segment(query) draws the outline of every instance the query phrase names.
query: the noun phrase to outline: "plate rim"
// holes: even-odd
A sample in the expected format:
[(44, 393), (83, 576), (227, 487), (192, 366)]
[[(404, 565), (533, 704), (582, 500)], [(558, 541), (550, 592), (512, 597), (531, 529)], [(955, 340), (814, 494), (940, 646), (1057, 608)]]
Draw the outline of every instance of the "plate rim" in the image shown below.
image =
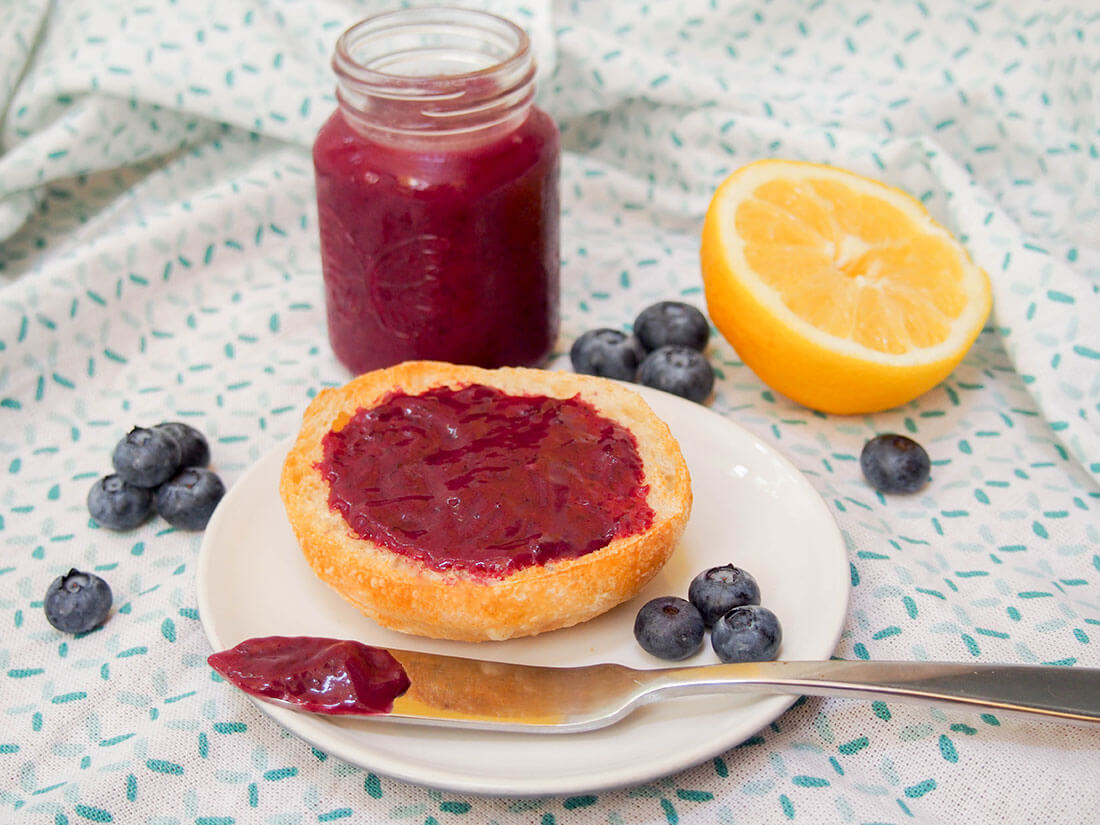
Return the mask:
[[(786, 695), (761, 696), (753, 702), (752, 723), (733, 727), (736, 733), (717, 738), (687, 753), (681, 749), (661, 760), (647, 759), (642, 770), (628, 764), (577, 781), (568, 775), (557, 780), (543, 777), (520, 783), (495, 777), (473, 779), (468, 775), (450, 775), (432, 767), (384, 757), (373, 761), (369, 744), (348, 746), (346, 740), (326, 738), (323, 733), (333, 722), (326, 718), (277, 707), (244, 693), (245, 697), (265, 716), (302, 741), (352, 765), (416, 785), (481, 796), (517, 798), (542, 797), (612, 790), (641, 785), (699, 765), (733, 748), (777, 719), (800, 698)], [(804, 490), (830, 526), (828, 545), (847, 578), (847, 549), (840, 528), (820, 493), (786, 456), (729, 417), (710, 408), (658, 390), (631, 385), (648, 403), (693, 415), (713, 416), (721, 425), (733, 429), (775, 463)], [(200, 623), (213, 650), (224, 647), (214, 624), (209, 582), (213, 541), (223, 520), (232, 519), (233, 505), (238, 490), (250, 490), (257, 477), (265, 477), (263, 470), (294, 443), (294, 435), (273, 444), (252, 463), (226, 493), (207, 526), (199, 550), (196, 577), (196, 590)], [(851, 583), (846, 580), (840, 605), (834, 603), (838, 620), (829, 639), (828, 657), (836, 649), (844, 629), (850, 605)], [(517, 735), (505, 732), (470, 730), (471, 736), (508, 737)], [(537, 737), (565, 737), (573, 734), (532, 734)], [(386, 720), (380, 724), (405, 726), (410, 723)], [(654, 410), (668, 424), (669, 414)], [(415, 637), (410, 637), (410, 648), (415, 648)], [(281, 506), (278, 514), (285, 519)]]

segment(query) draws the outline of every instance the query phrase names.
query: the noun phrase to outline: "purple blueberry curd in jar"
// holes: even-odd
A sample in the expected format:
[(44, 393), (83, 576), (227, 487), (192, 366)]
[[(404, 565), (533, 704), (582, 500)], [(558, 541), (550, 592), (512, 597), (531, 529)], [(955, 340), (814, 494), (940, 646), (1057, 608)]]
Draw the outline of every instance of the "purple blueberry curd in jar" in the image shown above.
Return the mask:
[(350, 28), (338, 41), (333, 61), (337, 76), (338, 107), (320, 130), (313, 151), (329, 338), (336, 356), (355, 374), (412, 359), (440, 360), (488, 367), (540, 365), (553, 349), (559, 327), (559, 131), (550, 117), (533, 104), (535, 67), (527, 35), (512, 23), (484, 12), (455, 9), (408, 9), (372, 17)]
[(474, 384), (457, 389), (442, 387), (412, 396), (397, 390), (372, 408), (357, 410), (340, 428), (325, 435), (319, 469), (329, 486), (329, 504), (359, 536), (439, 570), (459, 570), (479, 575), (504, 576), (529, 566), (578, 557), (604, 547), (614, 539), (644, 532), (653, 522), (643, 464), (633, 433), (581, 399), (509, 395), (495, 388)]

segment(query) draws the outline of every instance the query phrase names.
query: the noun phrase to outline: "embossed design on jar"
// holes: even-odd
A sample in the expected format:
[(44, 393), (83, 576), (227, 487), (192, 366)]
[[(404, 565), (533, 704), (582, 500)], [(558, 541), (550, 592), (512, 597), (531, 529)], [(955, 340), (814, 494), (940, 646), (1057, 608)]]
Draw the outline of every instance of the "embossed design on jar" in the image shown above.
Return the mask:
[(447, 313), (448, 302), (447, 271), (452, 245), (449, 239), (433, 233), (423, 233), (387, 245), (377, 251), (367, 273), (371, 298), (379, 323), (393, 335), (408, 340), (417, 337), (424, 328), (442, 319)]

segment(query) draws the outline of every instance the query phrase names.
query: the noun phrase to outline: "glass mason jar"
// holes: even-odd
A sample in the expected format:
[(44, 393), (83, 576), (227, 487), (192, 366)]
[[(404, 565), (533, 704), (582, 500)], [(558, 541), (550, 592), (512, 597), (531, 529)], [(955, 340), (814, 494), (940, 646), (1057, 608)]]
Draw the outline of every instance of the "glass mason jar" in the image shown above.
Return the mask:
[(410, 359), (432, 359), (490, 367), (541, 364), (554, 346), (559, 326), (559, 135), (552, 118), (533, 104), (535, 65), (528, 36), (515, 24), (486, 12), (446, 8), (414, 8), (373, 16), (351, 27), (339, 38), (334, 53), (338, 107), (318, 133), (313, 149), (329, 336), (335, 355), (355, 374)]

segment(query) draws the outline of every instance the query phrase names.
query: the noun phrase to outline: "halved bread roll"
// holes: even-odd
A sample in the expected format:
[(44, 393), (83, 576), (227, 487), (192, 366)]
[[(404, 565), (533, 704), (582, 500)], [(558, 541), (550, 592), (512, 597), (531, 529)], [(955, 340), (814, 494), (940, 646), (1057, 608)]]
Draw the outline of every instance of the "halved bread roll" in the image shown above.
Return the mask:
[[(590, 620), (635, 595), (667, 563), (686, 525), (692, 502), (690, 476), (678, 445), (669, 430), (637, 393), (615, 381), (570, 373), (521, 368), (484, 369), (422, 360), (362, 374), (342, 387), (322, 390), (305, 411), (299, 435), (285, 462), (279, 488), (289, 520), (307, 560), (317, 575), (365, 614), (389, 629), (427, 637), (471, 641), (528, 636)], [(588, 536), (597, 549), (539, 554), (563, 543), (539, 539), (538, 530), (543, 519), (574, 526), (589, 523), (590, 510), (602, 502), (570, 499), (569, 477), (580, 487), (587, 483), (585, 466), (555, 467), (553, 453), (514, 469), (513, 481), (494, 509), (504, 510), (528, 489), (546, 489), (550, 481), (531, 477), (533, 473), (554, 474), (556, 495), (523, 505), (533, 524), (518, 526), (532, 535), (532, 548), (519, 548), (514, 564), (484, 566), (469, 562), (483, 552), (461, 520), (447, 522), (448, 541), (430, 535), (437, 549), (423, 552), (416, 545), (416, 529), (402, 534), (407, 515), (392, 505), (405, 490), (376, 490), (390, 478), (373, 479), (361, 498), (349, 479), (333, 474), (335, 449), (346, 477), (358, 451), (396, 463), (408, 486), (418, 470), (415, 462), (403, 464), (399, 453), (423, 433), (424, 411), (441, 398), (459, 408), (473, 392), (482, 399), (469, 422), (483, 421), (487, 403), (493, 417), (506, 416), (525, 404), (564, 410), (569, 415), (547, 415), (550, 429), (573, 426), (568, 421), (587, 421), (576, 434), (553, 432), (559, 443), (571, 445), (588, 434), (615, 432), (615, 447), (639, 468), (632, 496), (639, 505), (615, 503), (611, 539)], [(373, 414), (383, 415), (394, 427), (407, 407), (422, 419), (401, 431), (400, 447), (371, 445)], [(458, 492), (435, 510), (461, 505), (462, 485), (480, 472), (495, 473), (498, 467), (468, 465), (461, 479), (445, 482)], [(429, 450), (411, 449), (427, 474), (451, 459), (428, 444)], [(461, 414), (447, 432), (468, 452), (478, 447), (462, 441)], [(593, 461), (609, 460), (599, 452), (610, 439), (595, 440)], [(424, 489), (406, 497), (423, 506)], [(455, 558), (445, 557), (448, 542), (456, 544)], [(499, 561), (500, 549), (485, 552)], [(515, 427), (528, 426), (517, 416)]]

